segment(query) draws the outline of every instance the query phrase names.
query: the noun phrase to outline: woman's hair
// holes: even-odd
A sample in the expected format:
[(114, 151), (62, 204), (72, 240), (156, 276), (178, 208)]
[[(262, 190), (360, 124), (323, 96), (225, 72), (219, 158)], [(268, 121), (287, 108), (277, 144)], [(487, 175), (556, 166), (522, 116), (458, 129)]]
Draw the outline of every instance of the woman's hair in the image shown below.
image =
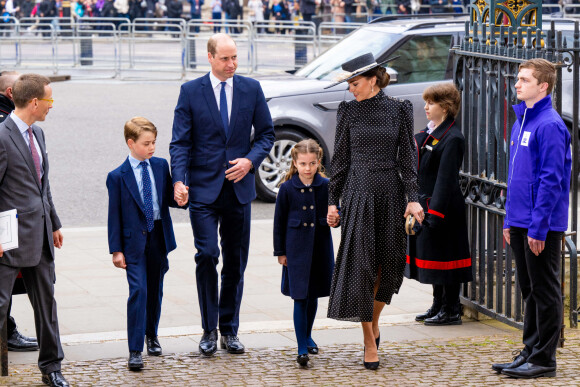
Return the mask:
[(461, 100), (460, 94), (457, 88), (451, 83), (440, 83), (428, 87), (424, 91), (422, 97), (424, 100), (439, 104), (446, 113), (448, 117), (456, 117), (459, 111)]
[(299, 154), (305, 154), (312, 153), (316, 154), (318, 159), (319, 163), (317, 171), (321, 176), (326, 177), (324, 173), (324, 169), (322, 165), (323, 151), (322, 147), (313, 139), (305, 139), (295, 144), (291, 151), (292, 162), (289, 170), (283, 178), (282, 183), (288, 180), (295, 174), (298, 172), (294, 164)]
[(377, 86), (381, 88), (381, 89), (386, 87), (389, 84), (390, 80), (390, 76), (387, 71), (385, 67), (379, 66), (373, 68), (362, 74), (360, 75), (366, 78), (371, 78), (375, 76), (377, 80), (376, 82)]

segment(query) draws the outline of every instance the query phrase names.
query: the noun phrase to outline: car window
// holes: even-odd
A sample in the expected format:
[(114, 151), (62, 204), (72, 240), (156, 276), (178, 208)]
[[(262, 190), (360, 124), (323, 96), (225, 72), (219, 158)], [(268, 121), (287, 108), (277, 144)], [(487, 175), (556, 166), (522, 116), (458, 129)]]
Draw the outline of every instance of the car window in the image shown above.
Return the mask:
[(445, 79), (450, 46), (452, 37), (448, 35), (415, 36), (395, 51), (394, 55), (401, 56), (389, 65), (398, 72), (397, 83), (401, 84), (406, 83), (428, 82), (439, 81)]
[(298, 71), (297, 70), (296, 75), (306, 77), (311, 79), (328, 80), (334, 80), (338, 75), (343, 73), (341, 68), (341, 64), (360, 55), (370, 52), (377, 58), (397, 41), (401, 39), (402, 35), (397, 34), (370, 28), (361, 28), (348, 36), (331, 48)]

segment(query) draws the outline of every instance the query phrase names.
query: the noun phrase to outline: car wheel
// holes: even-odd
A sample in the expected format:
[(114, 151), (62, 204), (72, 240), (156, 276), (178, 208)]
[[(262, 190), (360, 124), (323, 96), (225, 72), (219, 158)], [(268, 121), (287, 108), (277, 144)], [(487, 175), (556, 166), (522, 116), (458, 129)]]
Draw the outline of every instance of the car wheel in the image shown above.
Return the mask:
[(291, 165), (292, 160), (291, 155), (291, 150), (294, 145), (305, 138), (302, 134), (293, 130), (283, 129), (276, 131), (276, 138), (273, 147), (260, 166), (256, 174), (256, 186), (257, 196), (262, 200), (268, 202), (275, 202), (280, 183)]

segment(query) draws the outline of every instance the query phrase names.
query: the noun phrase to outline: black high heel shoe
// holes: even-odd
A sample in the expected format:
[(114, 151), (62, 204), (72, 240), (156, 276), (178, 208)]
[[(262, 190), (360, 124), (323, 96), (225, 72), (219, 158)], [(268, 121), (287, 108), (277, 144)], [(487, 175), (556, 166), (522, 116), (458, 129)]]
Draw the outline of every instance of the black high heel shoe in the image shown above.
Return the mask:
[(363, 363), (365, 368), (369, 370), (377, 370), (380, 364), (380, 361), (372, 362), (366, 362), (364, 359), (364, 355), (366, 351), (366, 348), (364, 348), (363, 355)]
[(297, 363), (301, 366), (307, 366), (309, 359), (309, 358), (308, 354), (300, 354), (302, 355), (298, 355), (296, 359)]
[(379, 349), (380, 339), (380, 333), (379, 336), (375, 339), (377, 350)]

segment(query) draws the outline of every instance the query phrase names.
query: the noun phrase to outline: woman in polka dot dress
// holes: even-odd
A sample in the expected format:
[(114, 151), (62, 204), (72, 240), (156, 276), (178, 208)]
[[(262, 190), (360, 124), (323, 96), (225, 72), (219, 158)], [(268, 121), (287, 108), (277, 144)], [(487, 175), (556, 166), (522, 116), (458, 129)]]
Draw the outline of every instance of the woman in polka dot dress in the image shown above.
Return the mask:
[(402, 283), (405, 265), (406, 239), (404, 228), (404, 217), (411, 212), (421, 222), (424, 215), (418, 202), (417, 157), (413, 134), (413, 109), (409, 101), (389, 97), (381, 90), (388, 84), (390, 77), (381, 63), (377, 63), (371, 53), (356, 58), (342, 65), (342, 69), (350, 73), (341, 82), (348, 81), (350, 91), (357, 100), (341, 103), (338, 110), (334, 154), (331, 164), (331, 175), (329, 185), (329, 218), (336, 215), (340, 200), (341, 214), (341, 240), (332, 280), (328, 316), (334, 319), (362, 322), (365, 348), (364, 366), (369, 369), (377, 369), (379, 364), (377, 351), (380, 339), (378, 320), (384, 305), (390, 303), (393, 294), (397, 293)]

